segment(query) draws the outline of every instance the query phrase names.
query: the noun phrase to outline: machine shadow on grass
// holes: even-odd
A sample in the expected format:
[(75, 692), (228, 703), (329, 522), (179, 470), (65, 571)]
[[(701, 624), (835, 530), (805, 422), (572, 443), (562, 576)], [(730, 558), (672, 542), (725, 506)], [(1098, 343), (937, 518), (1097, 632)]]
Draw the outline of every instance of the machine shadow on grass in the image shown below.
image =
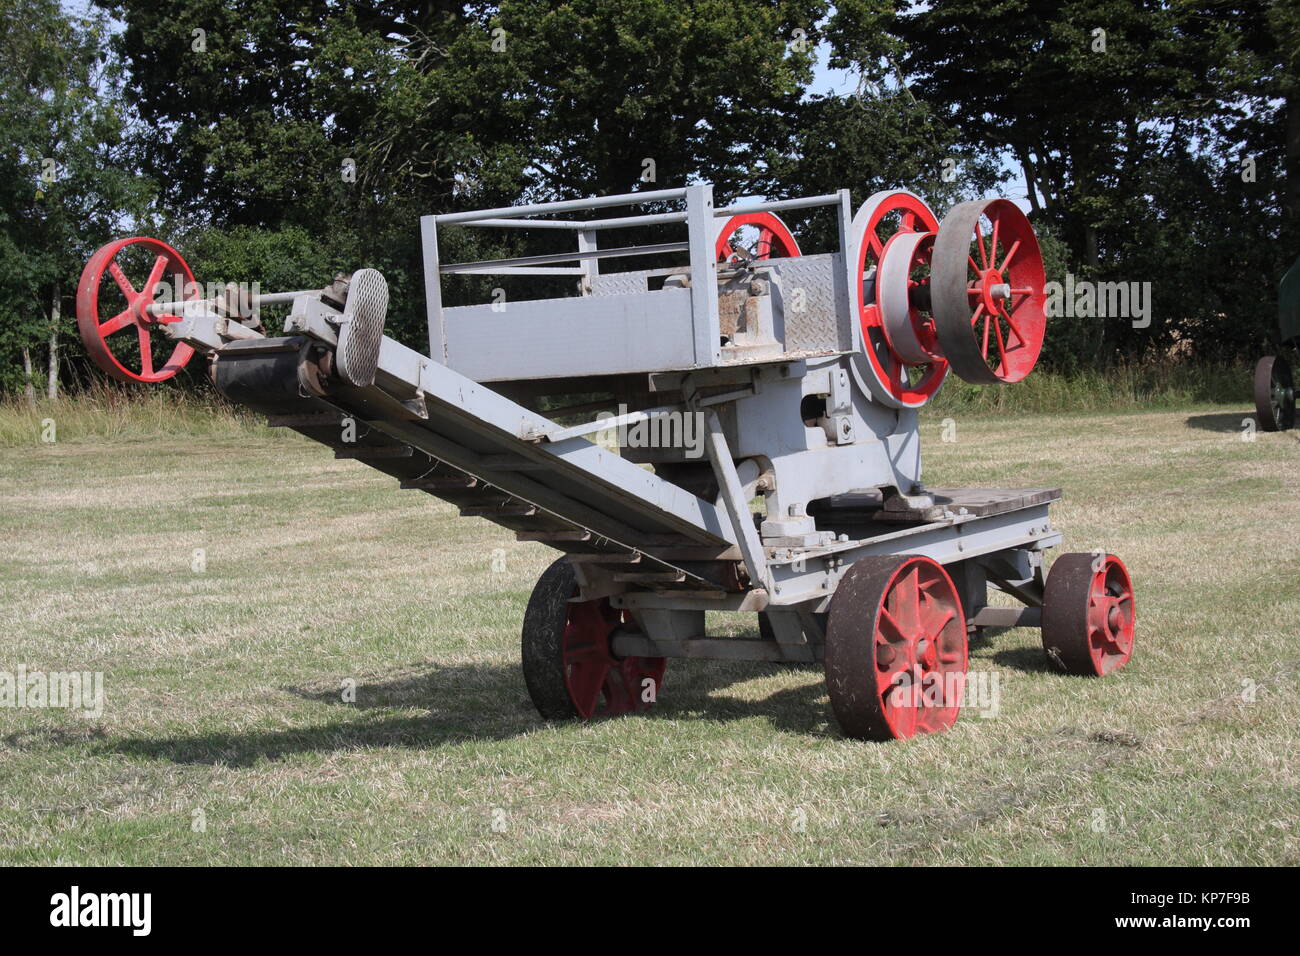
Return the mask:
[(1227, 413), (1212, 413), (1189, 416), (1185, 421), (1186, 427), (1207, 431), (1223, 433), (1241, 433), (1243, 429), (1243, 420), (1256, 421), (1255, 413), (1247, 412), (1229, 412)]
[[(281, 729), (97, 741), (92, 745), (97, 751), (186, 764), (249, 766), (261, 760), (279, 760), (296, 754), (376, 747), (431, 748), (474, 740), (508, 740), (553, 725), (536, 716), (516, 665), (480, 663), (403, 669), (395, 677), (357, 683), (354, 702), (345, 701), (333, 680), (282, 689), (302, 699), (355, 712), (353, 716), (320, 724)], [(841, 736), (829, 714), (821, 664), (774, 664), (694, 660), (669, 663), (663, 697), (651, 712), (617, 719), (726, 722), (761, 718), (781, 732), (809, 736)], [(1049, 673), (1052, 669), (1037, 647), (999, 650), (992, 659), (995, 664), (1028, 672)], [(728, 689), (747, 682), (782, 675), (795, 675), (802, 683), (753, 698), (725, 693)], [(424, 712), (414, 715), (377, 716), (381, 710), (414, 707)], [(990, 646), (995, 635), (982, 635), (971, 642), (974, 648)]]
[[(94, 751), (186, 764), (249, 766), (261, 760), (279, 760), (296, 754), (379, 747), (431, 748), (473, 740), (508, 740), (549, 726), (534, 711), (516, 665), (473, 664), (432, 667), (392, 679), (357, 684), (355, 703), (344, 702), (338, 688), (290, 687), (283, 689), (303, 699), (357, 711), (353, 717), (297, 727), (150, 738), (128, 738), (94, 743)], [(619, 720), (688, 719), (734, 720), (765, 716), (781, 731), (804, 734), (816, 732), (828, 720), (825, 707), (817, 704), (826, 696), (819, 666), (815, 668), (817, 680), (754, 700), (717, 696), (717, 692), (744, 681), (790, 670), (780, 665), (693, 661), (675, 673), (670, 669), (664, 697), (652, 712)], [(403, 707), (423, 707), (424, 714), (375, 717), (376, 710)]]
[[(1237, 413), (1214, 413), (1189, 416), (1185, 421), (1186, 427), (1207, 431), (1240, 436), (1244, 433), (1244, 421), (1248, 420), (1254, 423), (1258, 431), (1264, 431), (1258, 427), (1258, 415), (1252, 412), (1241, 412)], [(1300, 433), (1289, 430), (1281, 434), (1289, 436), (1293, 441), (1300, 442)]]
[[(1060, 673), (1059, 669), (1052, 665), (1040, 647), (1003, 647), (995, 651), (989, 659), (994, 665), (1032, 674), (1037, 673)], [(999, 647), (1001, 638), (1014, 629), (998, 627), (983, 627), (969, 638), (969, 648), (972, 653)], [(971, 669), (978, 669), (972, 661)]]

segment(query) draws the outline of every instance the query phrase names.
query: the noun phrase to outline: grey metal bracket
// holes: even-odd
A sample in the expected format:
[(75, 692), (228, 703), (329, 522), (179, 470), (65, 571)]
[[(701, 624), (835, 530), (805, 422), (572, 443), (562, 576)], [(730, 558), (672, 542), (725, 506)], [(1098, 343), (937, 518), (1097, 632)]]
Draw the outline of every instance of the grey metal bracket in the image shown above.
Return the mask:
[(699, 412), (704, 416), (706, 431), (706, 449), (739, 547), (752, 582), (766, 591), (770, 590), (770, 577), (765, 553), (746, 498), (717, 413), (710, 407)]

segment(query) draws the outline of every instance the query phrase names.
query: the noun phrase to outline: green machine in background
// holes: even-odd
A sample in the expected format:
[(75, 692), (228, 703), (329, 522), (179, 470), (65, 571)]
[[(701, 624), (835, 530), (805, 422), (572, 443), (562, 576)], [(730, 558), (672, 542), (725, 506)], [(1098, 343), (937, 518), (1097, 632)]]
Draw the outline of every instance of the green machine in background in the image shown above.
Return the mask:
[[(1295, 423), (1295, 389), (1291, 368), (1283, 354), (1263, 356), (1255, 367), (1254, 391), (1259, 427), (1266, 431), (1278, 431), (1292, 428)], [(1300, 259), (1298, 259), (1284, 276), (1279, 285), (1279, 316), (1280, 338), (1283, 349), (1300, 344)]]

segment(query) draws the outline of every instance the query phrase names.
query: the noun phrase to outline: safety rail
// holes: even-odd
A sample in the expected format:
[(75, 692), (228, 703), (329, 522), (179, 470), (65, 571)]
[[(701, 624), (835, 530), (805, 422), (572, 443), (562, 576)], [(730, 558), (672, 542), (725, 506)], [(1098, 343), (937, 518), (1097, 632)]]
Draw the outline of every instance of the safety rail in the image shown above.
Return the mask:
[[(717, 269), (715, 246), (721, 221), (737, 216), (839, 205), (842, 241), (848, 217), (848, 191), (791, 199), (740, 203), (720, 208), (713, 207), (712, 185), (701, 185), (425, 216), (421, 220), (421, 228), (431, 357), (445, 355), (441, 278), (445, 275), (543, 276), (578, 276), (582, 295), (590, 295), (602, 261), (687, 253), (689, 262), (662, 271), (696, 275)], [(576, 235), (576, 248), (571, 251), (449, 263), (441, 263), (438, 246), (438, 228), (453, 225), (480, 228), (564, 230)], [(607, 230), (686, 223), (688, 232), (687, 240), (600, 248), (598, 234)], [(620, 206), (637, 206), (667, 202), (685, 202), (686, 209), (584, 220), (536, 218)], [(702, 310), (716, 310), (716, 295), (706, 294), (698, 307)]]

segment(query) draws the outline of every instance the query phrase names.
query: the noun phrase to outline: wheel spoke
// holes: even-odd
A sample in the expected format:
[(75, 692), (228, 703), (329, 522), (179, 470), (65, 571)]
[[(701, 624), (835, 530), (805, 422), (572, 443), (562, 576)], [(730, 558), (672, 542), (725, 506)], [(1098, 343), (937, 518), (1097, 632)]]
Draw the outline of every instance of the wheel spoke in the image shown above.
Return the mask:
[(976, 243), (978, 247), (980, 255), (980, 261), (982, 264), (982, 271), (987, 271), (989, 267), (989, 260), (984, 248), (983, 235), (977, 225), (975, 233)]
[(1018, 344), (1023, 345), (1026, 340), (1014, 322), (1010, 313), (1004, 306), (1000, 316), (1007, 322), (1009, 329), (1016, 337)]
[(105, 338), (117, 331), (129, 325), (133, 324), (133, 318), (130, 309), (127, 309), (110, 319), (104, 322), (99, 325), (99, 333), (101, 338)]
[(909, 639), (907, 634), (902, 624), (886, 606), (882, 605), (880, 611), (880, 621), (882, 625), (887, 624), (894, 633), (895, 637), (887, 639), (890, 644), (900, 643), (907, 643)]
[(607, 668), (602, 688), (606, 704), (607, 713), (612, 716), (617, 716), (625, 713), (634, 708), (632, 694), (628, 684), (629, 675), (628, 671), (629, 661), (624, 661)]
[(135, 290), (117, 262), (113, 261), (108, 265), (108, 270), (122, 292), (129, 302), (133, 300), (137, 294)]
[(1021, 244), (1019, 239), (1012, 244), (998, 269), (1004, 273), (1011, 260), (1019, 249)]
[(567, 642), (564, 649), (564, 656), (567, 661), (574, 662), (584, 661), (596, 657), (601, 656), (600, 649), (594, 642), (588, 641), (584, 642)]
[(989, 252), (989, 259), (995, 268), (997, 265), (997, 252), (999, 223), (999, 219), (994, 219)]
[[(914, 645), (917, 633), (921, 628), (921, 596), (918, 584), (919, 572), (914, 566), (904, 578), (897, 582), (891, 592), (891, 596), (896, 596), (896, 606), (899, 618), (903, 619), (908, 628), (908, 632), (904, 634), (910, 645)], [(904, 608), (910, 613), (904, 614)]]
[(146, 282), (143, 291), (151, 302), (155, 296), (155, 287), (159, 283), (168, 260), (166, 256), (161, 255), (157, 257)]
[(933, 606), (940, 615), (940, 619), (936, 625), (932, 623), (926, 627), (927, 639), (937, 642), (943, 630), (956, 616), (955, 610), (951, 608), (944, 609), (941, 605), (935, 604)]
[(987, 361), (989, 344), (989, 322), (990, 316), (986, 313), (984, 317), (983, 335), (982, 339), (981, 354)]
[(993, 316), (993, 324), (996, 335), (996, 340), (1000, 359), (999, 368), (1006, 366), (1006, 348), (1002, 331), (996, 316)]
[(915, 736), (918, 718), (917, 696), (920, 692), (914, 673), (910, 679), (882, 693), (886, 715), (894, 731), (898, 737), (906, 739)]
[(150, 334), (147, 329), (142, 326), (137, 326), (141, 359), (142, 375), (153, 375), (153, 364)]
[(599, 699), (609, 670), (609, 664), (603, 660), (572, 664), (569, 670), (569, 693), (575, 707), (583, 718), (588, 718), (594, 714), (599, 703)]
[(877, 671), (877, 686), (881, 695), (887, 699), (889, 694), (898, 684), (898, 679), (900, 675), (906, 672), (913, 666), (909, 657), (904, 654), (898, 654), (896, 658), (887, 665), (884, 671)]

